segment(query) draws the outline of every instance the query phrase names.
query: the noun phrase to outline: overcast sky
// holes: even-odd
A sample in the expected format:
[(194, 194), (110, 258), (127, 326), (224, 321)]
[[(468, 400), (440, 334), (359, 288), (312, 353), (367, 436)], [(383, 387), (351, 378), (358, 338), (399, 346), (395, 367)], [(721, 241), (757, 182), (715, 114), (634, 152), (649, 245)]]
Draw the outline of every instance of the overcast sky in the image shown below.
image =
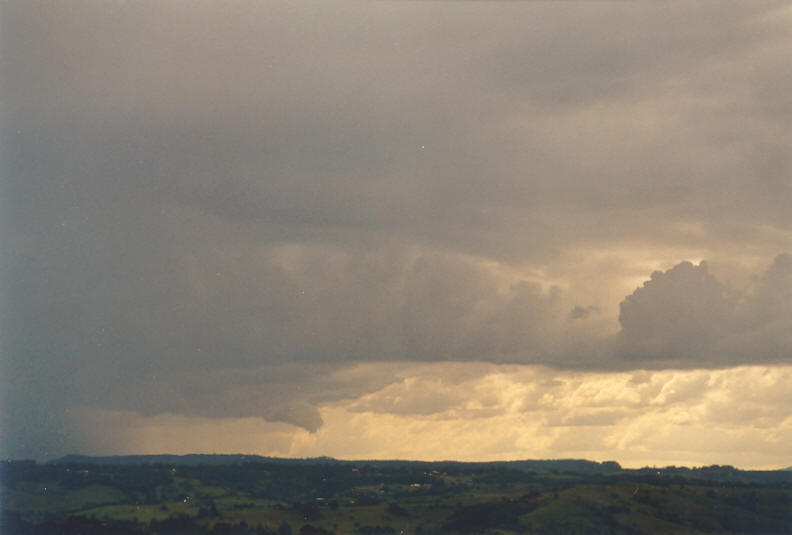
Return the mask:
[(792, 466), (792, 150), (792, 5), (788, 2), (658, 2), (248, 1), (98, 2), (9, 2), (0, 3), (1, 267), (2, 418), (0, 456), (46, 459), (67, 453), (247, 452), (273, 455), (475, 460), (576, 457), (640, 464), (734, 464), (747, 467)]

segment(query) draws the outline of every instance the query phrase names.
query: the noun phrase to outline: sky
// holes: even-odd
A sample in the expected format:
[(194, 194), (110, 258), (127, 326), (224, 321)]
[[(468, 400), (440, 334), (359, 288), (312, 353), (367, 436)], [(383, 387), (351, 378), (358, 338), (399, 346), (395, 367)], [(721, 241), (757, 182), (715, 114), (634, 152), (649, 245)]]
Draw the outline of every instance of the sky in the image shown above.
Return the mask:
[(12, 1), (0, 3), (0, 388), (0, 457), (50, 459), (64, 454), (235, 453), (304, 457), (488, 460), (558, 458), (617, 460), (625, 466), (730, 464), (746, 468), (792, 467), (792, 68), (792, 3), (774, 1), (288, 1), (77, 1), (65, 3)]

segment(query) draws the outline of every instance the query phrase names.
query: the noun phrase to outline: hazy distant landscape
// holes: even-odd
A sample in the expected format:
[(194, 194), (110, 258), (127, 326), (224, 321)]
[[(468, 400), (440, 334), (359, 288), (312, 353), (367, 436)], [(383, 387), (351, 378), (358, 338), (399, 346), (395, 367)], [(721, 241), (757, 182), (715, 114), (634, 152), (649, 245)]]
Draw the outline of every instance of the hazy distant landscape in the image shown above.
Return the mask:
[(44, 534), (211, 534), (304, 535), (521, 534), (792, 533), (792, 471), (744, 471), (728, 466), (622, 469), (617, 462), (600, 463), (582, 460), (556, 460), (477, 463), (393, 461), (340, 461), (328, 458), (298, 460), (239, 455), (219, 455), (92, 457), (71, 455), (42, 465), (32, 461), (3, 461), (2, 466), (2, 531), (3, 535)]

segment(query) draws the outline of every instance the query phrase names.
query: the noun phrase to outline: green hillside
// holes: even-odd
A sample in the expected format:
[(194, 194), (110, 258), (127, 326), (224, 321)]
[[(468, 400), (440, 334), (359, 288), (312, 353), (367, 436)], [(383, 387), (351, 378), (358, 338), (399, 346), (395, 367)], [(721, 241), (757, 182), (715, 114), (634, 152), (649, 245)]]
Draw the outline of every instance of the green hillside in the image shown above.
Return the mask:
[(205, 460), (209, 456), (191, 457), (198, 463), (162, 456), (154, 458), (119, 459), (116, 464), (104, 459), (70, 457), (44, 465), (26, 461), (1, 462), (3, 511), (0, 532), (6, 535), (60, 533), (247, 534), (364, 534), (583, 534), (792, 533), (792, 475), (788, 472), (749, 472), (723, 467), (622, 470), (616, 464), (582, 461), (522, 461), (514, 463), (423, 463), (403, 461), (353, 462), (328, 459), (288, 460), (227, 456)]

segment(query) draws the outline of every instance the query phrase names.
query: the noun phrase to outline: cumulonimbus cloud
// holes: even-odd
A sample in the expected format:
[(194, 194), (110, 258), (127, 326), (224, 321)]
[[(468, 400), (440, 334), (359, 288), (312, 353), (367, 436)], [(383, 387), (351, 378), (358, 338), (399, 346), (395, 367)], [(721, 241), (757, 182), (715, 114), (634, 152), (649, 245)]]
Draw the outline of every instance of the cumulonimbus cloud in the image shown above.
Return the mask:
[(685, 258), (743, 259), (748, 244), (753, 258), (768, 258), (786, 246), (792, 222), (789, 207), (789, 9), (781, 3), (599, 6), (544, 3), (395, 3), (387, 8), (363, 3), (240, 3), (232, 10), (201, 1), (186, 4), (2, 3), (0, 65), (2, 173), (2, 276), (3, 424), (9, 451), (47, 456), (74, 442), (62, 415), (71, 406), (145, 415), (284, 420), (314, 431), (323, 421), (317, 407), (329, 400), (356, 399), (389, 384), (385, 372), (368, 369), (352, 382), (341, 381), (332, 373), (362, 363), (453, 361), (532, 364), (592, 370), (785, 362), (789, 361), (789, 257), (780, 257), (753, 289), (735, 292), (700, 265), (684, 264), (663, 272), (624, 301), (619, 325), (615, 310), (626, 284)]
[(792, 359), (792, 302), (789, 298), (792, 286), (792, 255), (782, 254), (776, 257), (768, 270), (759, 278), (754, 288), (740, 292), (718, 281), (709, 271), (706, 262), (696, 265), (684, 262), (665, 272), (655, 272), (649, 280), (621, 303), (619, 318), (622, 328), (619, 334), (618, 353), (638, 366), (643, 362), (665, 361), (666, 365), (692, 367), (761, 363), (789, 363)]

